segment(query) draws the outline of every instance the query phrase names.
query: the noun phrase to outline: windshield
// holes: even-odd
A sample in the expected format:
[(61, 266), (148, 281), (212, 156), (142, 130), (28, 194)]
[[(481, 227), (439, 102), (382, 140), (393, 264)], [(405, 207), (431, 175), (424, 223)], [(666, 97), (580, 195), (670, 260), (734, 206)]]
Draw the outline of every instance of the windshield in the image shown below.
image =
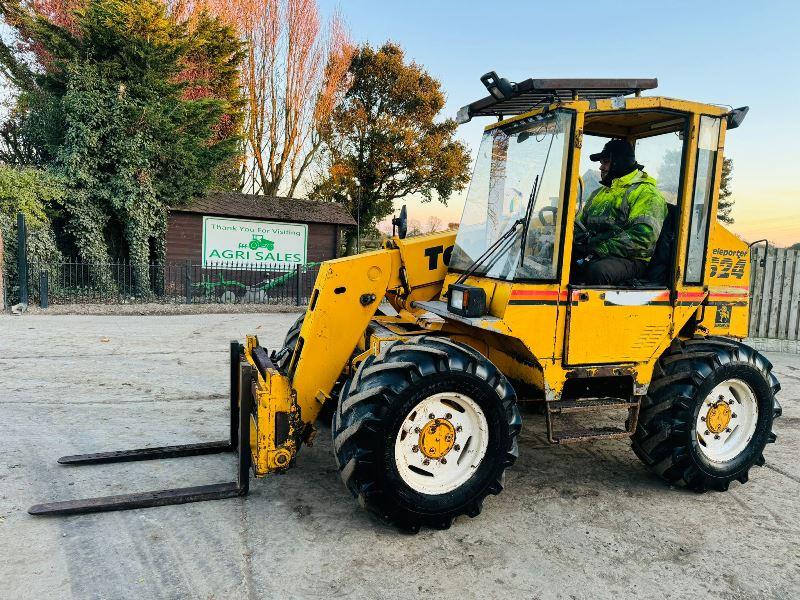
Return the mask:
[[(533, 117), (485, 132), (479, 150), (450, 264), (452, 270), (463, 272), (520, 219), (530, 215), (528, 222), (520, 226), (473, 270), (476, 275), (508, 280), (517, 279), (553, 279), (556, 275), (558, 228), (560, 224), (560, 210), (572, 112), (554, 111), (545, 116)], [(523, 239), (525, 243), (524, 260), (520, 261), (520, 249)]]

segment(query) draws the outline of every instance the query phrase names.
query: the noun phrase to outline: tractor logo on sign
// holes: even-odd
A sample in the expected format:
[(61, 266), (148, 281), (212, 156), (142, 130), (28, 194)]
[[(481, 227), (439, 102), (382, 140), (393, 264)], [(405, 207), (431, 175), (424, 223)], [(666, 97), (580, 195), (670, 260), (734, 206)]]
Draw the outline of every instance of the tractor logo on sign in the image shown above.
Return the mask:
[(264, 238), (264, 236), (260, 234), (253, 234), (252, 238), (248, 245), (251, 250), (255, 250), (263, 248), (269, 251), (274, 250), (274, 242), (270, 240)]

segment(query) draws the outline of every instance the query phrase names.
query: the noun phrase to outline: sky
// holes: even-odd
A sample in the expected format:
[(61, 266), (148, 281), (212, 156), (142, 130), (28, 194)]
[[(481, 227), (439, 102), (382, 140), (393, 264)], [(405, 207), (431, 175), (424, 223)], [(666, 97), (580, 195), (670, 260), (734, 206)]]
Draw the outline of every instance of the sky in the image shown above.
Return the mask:
[[(378, 45), (390, 39), (405, 48), (407, 58), (420, 64), (441, 83), (448, 100), (442, 115), (454, 118), (458, 108), (487, 95), (478, 77), (492, 70), (514, 82), (534, 78), (657, 77), (660, 86), (647, 94), (751, 108), (744, 123), (726, 137), (725, 156), (733, 159), (734, 231), (749, 241), (766, 238), (784, 247), (800, 241), (800, 115), (795, 105), (800, 98), (800, 2), (769, 1), (617, 2), (608, 0), (563, 2), (406, 0), (401, 2), (354, 0), (318, 0), (325, 15), (340, 11), (355, 42)], [(466, 190), (450, 199), (446, 205), (407, 200), (410, 217), (424, 223), (432, 214), (446, 223), (460, 221)], [(478, 118), (459, 128), (458, 136), (475, 156), (487, 118)]]

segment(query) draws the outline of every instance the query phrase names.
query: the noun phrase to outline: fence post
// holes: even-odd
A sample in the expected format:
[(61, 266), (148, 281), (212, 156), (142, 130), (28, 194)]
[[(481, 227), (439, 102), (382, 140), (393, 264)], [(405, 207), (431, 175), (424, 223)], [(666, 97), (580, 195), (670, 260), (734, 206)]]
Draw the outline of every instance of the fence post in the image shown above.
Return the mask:
[(301, 274), (301, 266), (299, 263), (296, 267), (296, 305), (300, 307), (301, 301), (301, 280), (300, 282)]
[(49, 290), (49, 279), (47, 270), (43, 270), (40, 272), (39, 283), (39, 304), (42, 309), (47, 309), (49, 306), (49, 300), (48, 296)]
[(17, 225), (18, 243), (17, 247), (18, 261), (18, 279), (20, 290), (20, 304), (28, 304), (27, 249), (27, 236), (25, 218), (23, 213), (19, 212), (17, 216)]
[(185, 293), (186, 303), (191, 304), (192, 302), (192, 285), (191, 260), (187, 258), (185, 268), (186, 269), (185, 276)]

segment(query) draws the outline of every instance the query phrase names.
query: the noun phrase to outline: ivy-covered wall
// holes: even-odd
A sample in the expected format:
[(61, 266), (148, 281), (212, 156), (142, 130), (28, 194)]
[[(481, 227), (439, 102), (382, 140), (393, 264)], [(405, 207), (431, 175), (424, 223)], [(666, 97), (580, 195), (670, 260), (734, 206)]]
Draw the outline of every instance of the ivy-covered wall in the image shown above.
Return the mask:
[[(27, 3), (11, 2), (0, 5), (6, 19), (41, 64), (31, 67), (20, 53), (2, 43), (0, 65), (19, 89), (15, 115), (31, 161), (38, 167), (39, 188), (24, 197), (40, 197), (41, 206), (52, 204), (53, 210), (30, 208), (31, 251), (57, 253), (57, 247), (92, 264), (94, 284), (113, 292), (114, 283), (108, 263), (123, 259), (133, 264), (136, 295), (147, 295), (151, 288), (149, 262), (164, 260), (167, 206), (178, 206), (210, 189), (233, 185), (230, 171), (240, 155), (241, 103), (237, 74), (243, 51), (234, 30), (204, 13), (187, 21), (176, 20), (159, 0), (87, 0), (74, 14), (68, 27), (61, 26), (32, 11)], [(13, 248), (7, 248), (16, 239), (9, 229), (5, 262), (11, 273), (15, 273)], [(3, 232), (15, 225), (4, 215)], [(20, 170), (19, 177), (31, 177), (32, 170)], [(46, 185), (58, 186), (57, 199)], [(190, 65), (194, 78), (189, 82), (185, 75)], [(54, 226), (44, 226), (52, 218)]]

